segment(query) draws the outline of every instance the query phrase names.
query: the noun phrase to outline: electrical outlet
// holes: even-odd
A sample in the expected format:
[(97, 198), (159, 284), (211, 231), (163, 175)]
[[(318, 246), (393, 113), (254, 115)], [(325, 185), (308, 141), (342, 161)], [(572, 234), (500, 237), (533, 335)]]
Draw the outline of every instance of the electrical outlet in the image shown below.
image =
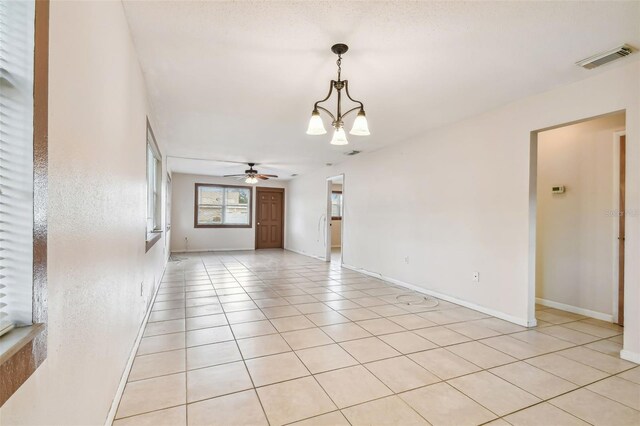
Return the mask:
[(480, 280), (479, 272), (477, 271), (476, 270), (473, 274), (473, 278), (472, 281), (475, 282), (479, 282)]
[(408, 256), (404, 258), (404, 262), (407, 264), (409, 264), (409, 258)]

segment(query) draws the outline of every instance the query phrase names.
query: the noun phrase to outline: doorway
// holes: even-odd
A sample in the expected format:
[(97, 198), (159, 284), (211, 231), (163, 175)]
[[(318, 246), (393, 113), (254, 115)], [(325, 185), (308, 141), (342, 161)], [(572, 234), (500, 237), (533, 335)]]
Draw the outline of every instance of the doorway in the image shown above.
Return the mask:
[(284, 248), (284, 188), (256, 187), (256, 226), (255, 249), (278, 248)]
[(327, 213), (327, 249), (326, 260), (337, 265), (342, 265), (343, 257), (344, 214), (344, 175), (341, 175), (332, 177), (327, 180), (327, 204), (328, 208)]
[(531, 198), (533, 262), (530, 314), (530, 321), (555, 322), (559, 316), (588, 317), (622, 325), (624, 320), (624, 243), (625, 143), (625, 112), (621, 111), (532, 132), (531, 161)]

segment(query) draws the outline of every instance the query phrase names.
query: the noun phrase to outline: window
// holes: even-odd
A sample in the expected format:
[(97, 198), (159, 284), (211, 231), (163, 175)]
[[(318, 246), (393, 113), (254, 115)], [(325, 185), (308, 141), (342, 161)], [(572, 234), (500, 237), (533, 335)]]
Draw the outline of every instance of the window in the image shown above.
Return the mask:
[(148, 251), (160, 237), (161, 233), (161, 199), (162, 177), (162, 164), (160, 154), (152, 129), (147, 121), (147, 152), (146, 156), (147, 174), (147, 220), (146, 233), (147, 249)]
[(195, 214), (194, 227), (251, 227), (251, 219), (252, 187), (218, 185), (208, 184), (195, 184)]
[(338, 191), (333, 191), (331, 195), (331, 208), (332, 220), (341, 220), (343, 213), (343, 197), (342, 192)]
[(0, 21), (4, 27), (0, 31), (0, 77), (0, 247), (2, 253), (0, 260), (0, 336), (16, 326), (32, 325), (33, 256), (34, 196), (33, 174), (34, 134), (33, 130), (34, 122), (33, 90), (34, 78), (34, 2), (1, 2), (0, 7)]
[(47, 268), (48, 116), (48, 27), (49, 1), (28, 1), (12, 2), (0, 1), (0, 252), (0, 358), (0, 408), (47, 358), (47, 336), (45, 332), (47, 317)]

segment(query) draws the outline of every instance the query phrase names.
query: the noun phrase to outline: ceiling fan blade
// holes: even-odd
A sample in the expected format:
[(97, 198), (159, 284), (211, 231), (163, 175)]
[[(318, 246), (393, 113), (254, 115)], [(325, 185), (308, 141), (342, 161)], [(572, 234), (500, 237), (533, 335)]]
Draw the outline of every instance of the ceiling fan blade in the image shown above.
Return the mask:
[(235, 174), (231, 175), (223, 175), (223, 177), (242, 177), (246, 175), (244, 174)]
[(277, 175), (267, 174), (260, 174), (260, 176), (262, 176), (274, 178), (278, 178), (278, 176)]
[(256, 175), (257, 178), (263, 180), (268, 180), (269, 178), (263, 175)]

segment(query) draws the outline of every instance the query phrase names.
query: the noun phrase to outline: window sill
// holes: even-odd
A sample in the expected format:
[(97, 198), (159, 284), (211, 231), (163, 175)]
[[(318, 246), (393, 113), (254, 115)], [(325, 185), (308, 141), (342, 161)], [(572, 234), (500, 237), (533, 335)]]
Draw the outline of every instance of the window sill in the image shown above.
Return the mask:
[(0, 365), (4, 364), (7, 361), (26, 345), (41, 333), (44, 328), (44, 324), (35, 324), (31, 326), (19, 327), (15, 328), (4, 335), (0, 339)]
[(147, 238), (145, 243), (146, 250), (145, 248), (145, 253), (149, 251), (157, 241), (159, 241), (162, 235), (162, 231), (160, 230), (154, 230), (147, 234)]
[(45, 331), (45, 324), (38, 323), (31, 326), (19, 327), (12, 330), (0, 337), (0, 406), (2, 406), (9, 398), (31, 375), (38, 367), (44, 359), (46, 353), (39, 353), (34, 342)]

